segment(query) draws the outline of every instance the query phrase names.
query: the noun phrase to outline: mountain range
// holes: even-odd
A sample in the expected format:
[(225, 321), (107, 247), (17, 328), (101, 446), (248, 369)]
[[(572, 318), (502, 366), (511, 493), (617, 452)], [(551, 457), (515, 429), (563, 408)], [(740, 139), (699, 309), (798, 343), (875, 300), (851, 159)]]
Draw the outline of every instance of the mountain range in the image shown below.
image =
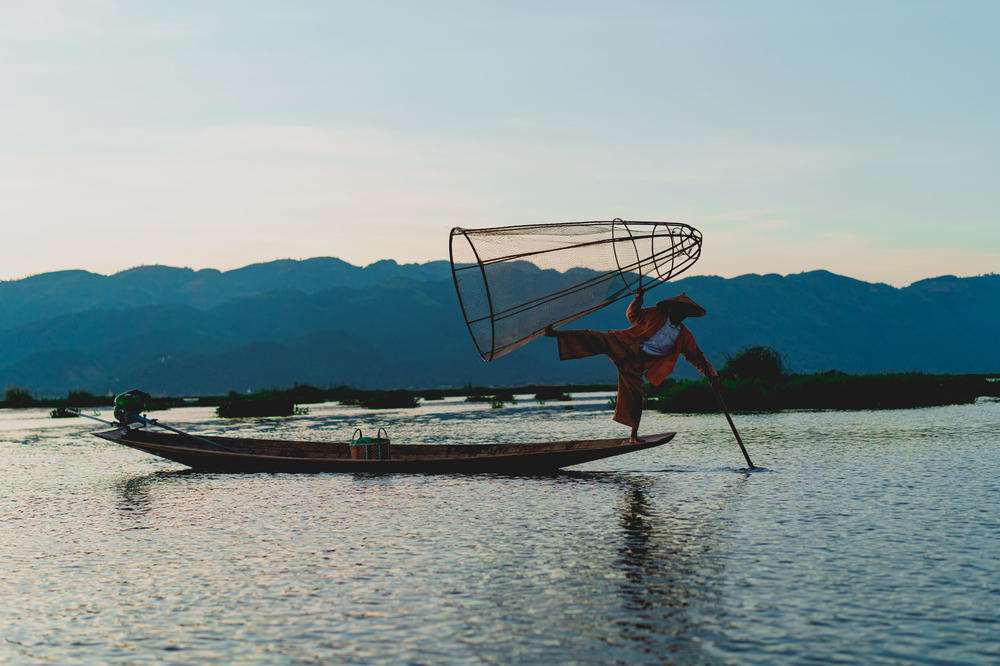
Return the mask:
[[(361, 388), (386, 388), (614, 382), (615, 371), (605, 358), (559, 362), (552, 341), (544, 338), (487, 365), (476, 354), (457, 303), (448, 261), (402, 265), (387, 259), (362, 268), (329, 256), (304, 260), (278, 260), (227, 271), (145, 266), (106, 276), (79, 270), (48, 273), (0, 283), (0, 386), (23, 386), (40, 395), (58, 396), (79, 388), (101, 394), (139, 387), (155, 394), (206, 394), (306, 383), (322, 386), (347, 384)], [(790, 369), (801, 373), (834, 369), (849, 372), (905, 371), (983, 373), (1000, 371), (1000, 275), (929, 278), (903, 288), (861, 281), (822, 270), (790, 275), (696, 276), (677, 280), (650, 293), (648, 303), (684, 291), (707, 309), (710, 316), (686, 322), (711, 361), (719, 366), (729, 354), (747, 346), (768, 345), (782, 352)], [(602, 329), (626, 328), (623, 301), (574, 322), (572, 327)], [(528, 266), (524, 279), (552, 280), (552, 274)], [(681, 362), (679, 376), (695, 376), (695, 371)]]

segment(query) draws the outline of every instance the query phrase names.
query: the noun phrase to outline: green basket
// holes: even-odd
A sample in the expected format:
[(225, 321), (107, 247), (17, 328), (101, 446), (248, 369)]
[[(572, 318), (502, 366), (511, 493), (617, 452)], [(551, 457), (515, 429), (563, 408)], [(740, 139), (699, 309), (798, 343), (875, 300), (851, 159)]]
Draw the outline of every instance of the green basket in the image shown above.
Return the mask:
[(363, 436), (361, 429), (356, 429), (349, 445), (350, 453), (351, 458), (357, 460), (385, 460), (390, 458), (390, 440), (386, 431), (384, 428), (379, 428), (376, 438), (367, 437)]

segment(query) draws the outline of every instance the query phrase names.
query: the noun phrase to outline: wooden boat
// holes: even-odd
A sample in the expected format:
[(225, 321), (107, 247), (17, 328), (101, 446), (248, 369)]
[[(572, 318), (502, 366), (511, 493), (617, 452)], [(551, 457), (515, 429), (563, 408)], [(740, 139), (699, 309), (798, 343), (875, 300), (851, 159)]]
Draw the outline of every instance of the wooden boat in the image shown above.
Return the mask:
[(355, 459), (348, 443), (258, 439), (212, 436), (208, 438), (152, 431), (139, 428), (119, 428), (111, 431), (94, 433), (97, 437), (127, 446), (201, 470), (233, 472), (421, 472), (425, 473), (490, 472), (529, 474), (550, 472), (560, 468), (658, 446), (669, 442), (677, 433), (665, 433), (643, 437), (639, 443), (631, 444), (626, 438), (528, 443), (448, 445), (409, 445), (392, 443), (387, 459)]

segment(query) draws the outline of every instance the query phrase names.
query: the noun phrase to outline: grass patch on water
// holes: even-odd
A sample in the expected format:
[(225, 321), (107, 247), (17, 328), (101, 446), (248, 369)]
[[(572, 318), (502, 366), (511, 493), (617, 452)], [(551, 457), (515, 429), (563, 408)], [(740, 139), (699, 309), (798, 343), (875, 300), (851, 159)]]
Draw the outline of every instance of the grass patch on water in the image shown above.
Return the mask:
[[(940, 375), (915, 372), (850, 375), (836, 370), (807, 374), (788, 374), (780, 353), (768, 347), (753, 347), (731, 356), (719, 372), (721, 390), (729, 408), (738, 411), (776, 411), (790, 409), (894, 409), (972, 403), (980, 396), (1000, 396), (1000, 385), (982, 376), (972, 375)], [(659, 387), (648, 392), (646, 406), (666, 412), (708, 413), (719, 411), (719, 405), (713, 392), (706, 381), (681, 381), (667, 380)]]

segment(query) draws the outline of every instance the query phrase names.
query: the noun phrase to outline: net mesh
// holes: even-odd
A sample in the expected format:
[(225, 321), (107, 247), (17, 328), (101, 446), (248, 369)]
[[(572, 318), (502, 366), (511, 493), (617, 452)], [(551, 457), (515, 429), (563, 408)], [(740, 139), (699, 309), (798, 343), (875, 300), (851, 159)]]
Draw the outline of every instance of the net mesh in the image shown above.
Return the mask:
[(560, 326), (632, 294), (638, 287), (649, 288), (688, 269), (700, 256), (702, 237), (698, 229), (679, 223), (615, 220), (452, 230), (450, 242), (452, 269), (460, 306), (478, 352), (487, 362), (515, 350), (541, 335), (547, 325)]

